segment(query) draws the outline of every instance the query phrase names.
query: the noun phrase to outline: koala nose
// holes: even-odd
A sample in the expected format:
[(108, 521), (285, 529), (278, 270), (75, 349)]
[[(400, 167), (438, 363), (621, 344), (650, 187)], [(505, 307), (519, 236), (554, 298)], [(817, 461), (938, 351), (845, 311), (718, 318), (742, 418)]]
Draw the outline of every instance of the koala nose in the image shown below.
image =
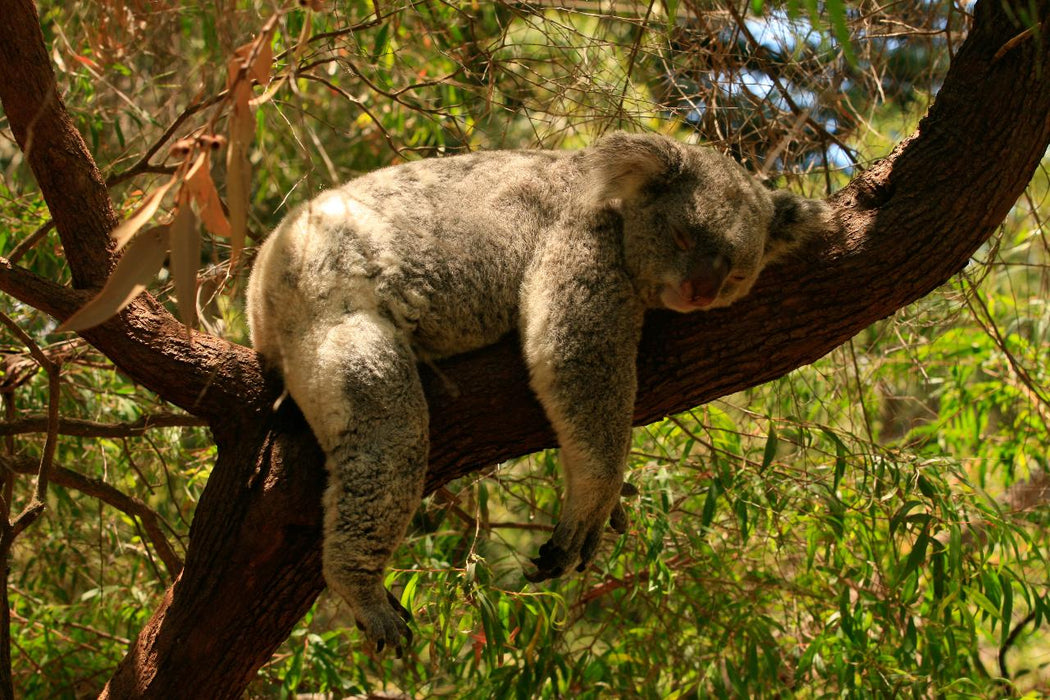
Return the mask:
[(696, 261), (691, 270), (689, 279), (683, 285), (683, 294), (689, 301), (698, 306), (707, 306), (715, 301), (729, 270), (729, 263), (723, 255), (712, 255), (703, 257)]

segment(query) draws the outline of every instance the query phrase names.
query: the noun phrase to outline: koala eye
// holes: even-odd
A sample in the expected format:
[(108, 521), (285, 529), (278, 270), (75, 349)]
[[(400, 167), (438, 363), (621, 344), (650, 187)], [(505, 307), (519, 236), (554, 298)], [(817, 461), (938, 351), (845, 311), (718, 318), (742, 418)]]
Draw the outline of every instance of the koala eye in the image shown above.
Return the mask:
[(694, 246), (694, 242), (691, 237), (688, 236), (679, 229), (672, 229), (672, 236), (675, 244), (681, 251), (688, 251)]
[(734, 273), (729, 276), (729, 280), (736, 282), (741, 282), (747, 280), (747, 275), (742, 273)]

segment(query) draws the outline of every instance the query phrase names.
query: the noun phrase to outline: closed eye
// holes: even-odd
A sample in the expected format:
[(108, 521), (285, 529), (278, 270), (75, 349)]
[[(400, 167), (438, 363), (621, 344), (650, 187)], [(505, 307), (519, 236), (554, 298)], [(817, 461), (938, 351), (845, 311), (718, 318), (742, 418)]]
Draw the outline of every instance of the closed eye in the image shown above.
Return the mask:
[(747, 280), (747, 274), (736, 273), (729, 276), (729, 280), (736, 282), (741, 282)]
[(688, 251), (693, 247), (694, 243), (692, 239), (681, 231), (677, 229), (672, 229), (672, 236), (675, 244), (681, 251)]

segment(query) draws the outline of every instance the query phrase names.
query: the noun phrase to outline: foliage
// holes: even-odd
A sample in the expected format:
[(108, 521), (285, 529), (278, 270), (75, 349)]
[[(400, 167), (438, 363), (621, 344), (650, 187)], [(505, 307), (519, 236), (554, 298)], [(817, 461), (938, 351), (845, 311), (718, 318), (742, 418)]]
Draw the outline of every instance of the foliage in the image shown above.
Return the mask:
[[(1046, 691), (1048, 588), (1046, 486), (1050, 417), (1048, 179), (1043, 171), (970, 272), (807, 368), (775, 382), (637, 430), (628, 479), (640, 492), (628, 501), (630, 532), (608, 542), (592, 570), (539, 588), (525, 585), (520, 572), (554, 521), (558, 504), (557, 455), (545, 452), (448, 486), (421, 511), (389, 579), (416, 617), (415, 644), (403, 662), (367, 653), (343, 604), (326, 595), (261, 673), (250, 692), (258, 697), (400, 691), (414, 697), (598, 697), (983, 695)], [(401, 160), (482, 147), (577, 146), (611, 127), (647, 128), (710, 141), (760, 172), (814, 192), (840, 185), (849, 169), (884, 154), (913, 124), (941, 77), (968, 17), (953, 3), (852, 4), (752, 3), (748, 17), (733, 3), (632, 4), (613, 15), (589, 1), (542, 5), (416, 2), (397, 4), (346, 2), (329, 8), (282, 10), (274, 27), (272, 85), (256, 88), (249, 237), (257, 242), (292, 203), (361, 171)], [(163, 542), (178, 556), (216, 448), (193, 420), (163, 420), (171, 410), (33, 310), (0, 295), (0, 309), (62, 370), (56, 465), (97, 481), (53, 478), (44, 517), (17, 539), (9, 585), (15, 680), (25, 697), (71, 697), (98, 690), (170, 581)], [(273, 9), (261, 3), (104, 3), (41, 3), (42, 23), (67, 104), (127, 213), (174, 176), (180, 156), (164, 154), (175, 138), (223, 132), (232, 115), (222, 101), (229, 57), (262, 30)], [(0, 139), (0, 254), (52, 280), (68, 275), (42, 205), (10, 136)], [(6, 327), (2, 340), (3, 466), (22, 473), (44, 450), (49, 405), (48, 377), (33, 362), (23, 340)], [(243, 343), (242, 267), (232, 267), (226, 239), (203, 238), (198, 305), (203, 325)], [(13, 512), (31, 498), (31, 478), (11, 473), (3, 498)], [(163, 269), (150, 289), (172, 304), (171, 276)], [(213, 175), (225, 194), (226, 167), (218, 158)]]

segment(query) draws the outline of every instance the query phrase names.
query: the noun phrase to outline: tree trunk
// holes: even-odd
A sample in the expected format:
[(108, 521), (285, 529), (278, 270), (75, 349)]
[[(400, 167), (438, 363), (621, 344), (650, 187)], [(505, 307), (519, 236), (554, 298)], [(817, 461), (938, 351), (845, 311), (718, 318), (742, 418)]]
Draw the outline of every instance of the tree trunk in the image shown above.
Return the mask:
[[(983, 0), (976, 5), (974, 29), (960, 49), (934, 105), (913, 136), (832, 198), (844, 225), (840, 237), (817, 242), (793, 260), (764, 273), (751, 296), (731, 308), (686, 316), (655, 312), (648, 318), (639, 361), (640, 391), (634, 420), (640, 424), (777, 377), (820, 357), (873, 322), (923, 296), (955, 274), (1001, 222), (1030, 179), (1050, 141), (1050, 35), (1046, 0), (1035, 3), (1043, 28), (1009, 45), (1025, 28), (1013, 23), (1000, 0)], [(166, 399), (210, 421), (219, 450), (217, 463), (196, 511), (185, 567), (107, 685), (105, 697), (237, 697), (321, 590), (319, 555), (322, 458), (294, 405), (270, 414), (278, 384), (265, 378), (253, 352), (198, 332), (191, 344), (177, 322), (146, 295), (116, 319), (83, 334), (125, 372)], [(116, 220), (100, 176), (59, 99), (31, 0), (6, 0), (0, 31), (0, 99), (54, 217), (77, 286), (98, 286), (113, 262), (107, 235)], [(509, 338), (493, 347), (448, 361), (440, 369), (459, 391), (456, 395), (424, 369), (432, 420), (428, 491), (477, 468), (552, 445), (553, 436), (529, 389), (515, 338)], [(68, 315), (87, 297), (0, 261), (0, 289), (61, 319)]]

